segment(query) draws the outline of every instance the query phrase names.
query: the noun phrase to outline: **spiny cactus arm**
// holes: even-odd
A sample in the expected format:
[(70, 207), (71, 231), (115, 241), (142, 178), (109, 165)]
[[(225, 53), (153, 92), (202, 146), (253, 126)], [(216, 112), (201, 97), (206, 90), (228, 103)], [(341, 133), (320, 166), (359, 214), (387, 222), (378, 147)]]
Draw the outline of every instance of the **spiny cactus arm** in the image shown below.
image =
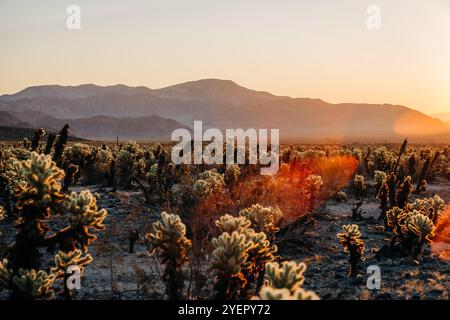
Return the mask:
[(59, 278), (65, 275), (69, 266), (78, 266), (81, 274), (84, 270), (84, 266), (88, 264), (94, 260), (90, 254), (85, 254), (83, 255), (82, 251), (78, 249), (70, 252), (65, 252), (59, 251), (57, 255), (55, 255), (55, 266), (51, 268), (51, 272), (58, 278)]
[(247, 261), (248, 255), (248, 251), (256, 245), (253, 242), (247, 241), (245, 235), (235, 231), (231, 234), (225, 232), (218, 237), (212, 239), (213, 250), (212, 255), (213, 259), (212, 266), (220, 275), (232, 277), (241, 274), (241, 269), (248, 267), (250, 263)]
[(23, 179), (16, 183), (13, 194), (16, 201), (16, 208), (20, 211), (25, 211), (26, 207), (34, 209), (26, 212), (30, 214), (34, 217), (40, 218), (44, 218), (51, 214), (50, 210), (58, 211), (61, 203), (65, 198), (61, 192), (61, 185), (60, 181), (64, 176), (64, 171), (58, 168), (48, 155), (39, 154), (35, 152), (31, 152), (29, 160), (22, 161), (21, 166), (16, 168)]
[(107, 216), (107, 212), (104, 208), (99, 210), (97, 206), (96, 197), (88, 190), (82, 190), (79, 194), (72, 192), (70, 196), (63, 204), (63, 209), (65, 213), (70, 214), (68, 218), (69, 226), (61, 230), (51, 237), (46, 240), (46, 245), (52, 250), (58, 243), (63, 251), (73, 251), (78, 247), (84, 252), (86, 252), (91, 242), (98, 237), (90, 232), (91, 229), (98, 230), (104, 229), (103, 221)]
[(432, 239), (435, 235), (435, 231), (436, 229), (431, 219), (427, 216), (423, 214), (418, 211), (414, 210), (409, 216), (406, 220), (405, 225), (406, 228), (415, 235), (417, 236), (419, 242), (427, 242), (431, 243)]
[(18, 274), (13, 276), (12, 281), (17, 288), (21, 291), (26, 299), (49, 299), (53, 297), (54, 293), (52, 287), (54, 282), (56, 278), (54, 274), (48, 274), (42, 270), (37, 271), (33, 270), (19, 269)]
[(306, 270), (306, 264), (302, 263), (297, 263), (293, 261), (285, 261), (280, 264), (276, 262), (270, 262), (266, 264), (266, 277), (269, 281), (269, 285), (275, 288), (286, 288), (293, 292), (302, 285), (305, 279), (303, 274)]
[(186, 237), (186, 226), (181, 222), (181, 218), (177, 215), (161, 212), (162, 220), (158, 221), (153, 224), (153, 231), (145, 236), (151, 245), (150, 254), (158, 253), (161, 257), (164, 263), (171, 261), (181, 264), (187, 260), (187, 253), (193, 243)]
[(250, 207), (242, 210), (239, 213), (239, 215), (245, 217), (251, 221), (252, 227), (255, 231), (260, 232), (264, 232), (271, 238), (273, 234), (279, 231), (278, 226), (283, 216), (282, 212), (279, 208), (265, 207), (259, 204), (255, 204)]
[(242, 216), (238, 217), (234, 217), (228, 214), (226, 214), (222, 216), (215, 222), (216, 227), (218, 228), (220, 232), (226, 232), (230, 234), (234, 232), (235, 231), (242, 232), (250, 227), (251, 223), (246, 217)]

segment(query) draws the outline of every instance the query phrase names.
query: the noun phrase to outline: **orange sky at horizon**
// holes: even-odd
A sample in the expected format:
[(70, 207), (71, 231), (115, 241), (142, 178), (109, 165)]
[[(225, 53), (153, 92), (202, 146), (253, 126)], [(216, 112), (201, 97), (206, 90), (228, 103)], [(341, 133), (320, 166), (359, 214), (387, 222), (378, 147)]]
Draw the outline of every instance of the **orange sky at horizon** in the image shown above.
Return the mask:
[[(450, 6), (449, 0), (385, 0), (299, 1), (251, 0), (245, 1), (231, 0), (224, 2), (201, 0), (184, 1), (168, 0), (100, 1), (77, 0), (45, 1), (1, 0), (0, 5), (0, 38), (2, 42), (0, 53), (0, 94), (15, 93), (29, 86), (46, 84), (75, 85), (90, 83), (101, 85), (121, 84), (157, 88), (193, 80), (208, 78), (228, 79), (250, 89), (266, 91), (277, 95), (316, 98), (333, 103), (386, 103), (404, 105), (428, 114), (450, 113)], [(81, 8), (81, 30), (68, 30), (66, 26), (66, 7), (75, 3)], [(381, 29), (372, 31), (367, 28), (367, 7), (376, 3), (381, 11)]]

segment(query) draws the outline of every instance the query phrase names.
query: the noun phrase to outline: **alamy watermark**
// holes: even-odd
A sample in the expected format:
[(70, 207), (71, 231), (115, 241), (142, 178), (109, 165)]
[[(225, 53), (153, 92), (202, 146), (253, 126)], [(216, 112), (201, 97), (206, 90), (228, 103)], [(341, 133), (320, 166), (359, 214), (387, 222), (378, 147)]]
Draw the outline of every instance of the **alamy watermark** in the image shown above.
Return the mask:
[(66, 25), (67, 29), (72, 30), (80, 30), (81, 28), (81, 8), (77, 5), (72, 5), (74, 4), (67, 6), (66, 12), (68, 16), (66, 20)]
[[(174, 164), (235, 164), (245, 164), (248, 150), (248, 164), (254, 164), (269, 165), (260, 169), (261, 175), (272, 175), (277, 173), (279, 168), (279, 129), (270, 129), (270, 149), (268, 142), (269, 129), (255, 129), (251, 128), (244, 131), (244, 129), (225, 129), (225, 139), (221, 130), (214, 128), (209, 128), (203, 132), (203, 125), (202, 121), (194, 121), (194, 127), (193, 138), (190, 131), (182, 128), (174, 130), (170, 140), (180, 142), (172, 148), (171, 159)], [(203, 148), (203, 142), (208, 142), (210, 143)]]
[(366, 21), (366, 25), (369, 30), (380, 30), (381, 28), (381, 8), (377, 5), (371, 5), (367, 8), (366, 12), (368, 16)]
[(367, 278), (366, 285), (369, 290), (379, 290), (381, 287), (381, 271), (379, 266), (377, 265), (371, 265), (367, 267), (367, 274), (371, 275)]

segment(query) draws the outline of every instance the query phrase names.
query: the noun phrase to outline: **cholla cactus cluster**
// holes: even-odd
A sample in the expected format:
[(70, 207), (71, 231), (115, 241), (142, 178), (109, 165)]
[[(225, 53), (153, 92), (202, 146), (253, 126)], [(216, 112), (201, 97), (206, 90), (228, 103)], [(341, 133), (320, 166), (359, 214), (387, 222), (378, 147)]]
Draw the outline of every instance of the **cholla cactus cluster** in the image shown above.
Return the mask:
[(265, 232), (269, 239), (273, 240), (275, 236), (275, 233), (279, 231), (279, 225), (283, 215), (280, 209), (271, 207), (265, 207), (259, 204), (255, 204), (250, 207), (242, 210), (239, 213), (240, 216), (245, 217), (251, 222), (251, 227), (258, 232)]
[[(254, 285), (257, 292), (262, 285), (264, 277), (265, 264), (274, 260), (277, 247), (271, 244), (264, 229), (274, 233), (277, 229), (276, 225), (277, 215), (281, 215), (281, 213), (271, 208), (265, 208), (259, 205), (255, 205), (250, 208), (241, 211), (239, 218), (228, 215), (221, 216), (216, 222), (216, 226), (222, 234), (212, 240), (213, 248), (212, 254), (213, 258), (212, 267), (216, 274), (216, 282), (215, 287), (216, 293), (216, 297), (220, 299), (229, 298), (245, 297)], [(253, 227), (259, 227), (256, 231)]]
[(0, 288), (9, 290), (14, 287), (17, 296), (13, 296), (13, 298), (20, 298), (24, 300), (47, 299), (53, 298), (54, 294), (53, 285), (56, 278), (55, 274), (48, 274), (42, 270), (37, 271), (35, 270), (19, 269), (16, 274), (12, 269), (8, 269), (8, 262), (5, 258), (0, 264)]
[(443, 199), (437, 195), (430, 198), (417, 199), (413, 202), (407, 205), (407, 208), (409, 211), (416, 210), (426, 215), (432, 220), (433, 224), (437, 224), (441, 216), (442, 212), (446, 207), (445, 203)]
[(260, 291), (258, 296), (253, 299), (270, 300), (319, 300), (320, 298), (315, 292), (306, 290), (301, 287), (305, 281), (304, 274), (306, 270), (306, 264), (302, 263), (297, 263), (293, 261), (285, 261), (281, 263), (275, 262), (270, 262), (266, 264), (266, 274), (267, 284)]
[(323, 185), (323, 181), (321, 176), (319, 175), (310, 175), (306, 178), (305, 182), (306, 196), (309, 202), (309, 211), (313, 210), (315, 200), (321, 190)]
[(339, 242), (343, 247), (345, 252), (349, 253), (349, 257), (350, 267), (349, 276), (354, 278), (357, 274), (357, 265), (361, 258), (364, 252), (364, 242), (360, 239), (361, 233), (359, 229), (358, 225), (353, 224), (351, 225), (343, 225), (343, 232), (336, 235), (338, 236)]
[(241, 172), (241, 171), (238, 164), (227, 164), (226, 167), (224, 176), (224, 180), (227, 185), (232, 185), (237, 182), (240, 176)]
[(192, 243), (186, 236), (186, 228), (179, 216), (162, 212), (162, 220), (158, 221), (153, 224), (153, 232), (147, 234), (146, 237), (150, 244), (150, 254), (156, 254), (161, 258), (161, 262), (165, 265), (164, 277), (167, 283), (167, 293), (171, 299), (180, 299), (182, 296), (182, 290), (184, 286), (184, 275), (182, 269), (184, 263), (188, 260), (187, 255), (188, 251), (191, 247)]
[(225, 185), (224, 175), (219, 173), (218, 173), (216, 169), (205, 171), (199, 174), (198, 180), (194, 183), (193, 190), (194, 193), (197, 198), (202, 199), (206, 198), (212, 193), (220, 191)]
[[(57, 255), (57, 261), (63, 261), (63, 255), (67, 257), (71, 256), (75, 259), (78, 253), (78, 248), (87, 254), (89, 243), (97, 237), (90, 233), (89, 229), (102, 229), (106, 211), (97, 209), (96, 200), (89, 191), (82, 191), (79, 195), (73, 192), (69, 197), (61, 192), (61, 181), (64, 177), (64, 171), (57, 167), (51, 156), (32, 152), (27, 160), (11, 162), (3, 176), (8, 178), (8, 188), (12, 191), (11, 196), (17, 221), (18, 231), (15, 242), (11, 247), (2, 265), (3, 279), (11, 278), (9, 281), (2, 281), (3, 288), (11, 292), (11, 297), (19, 299), (44, 298), (52, 298), (53, 285), (62, 270), (52, 272), (57, 269), (51, 269), (47, 272), (41, 269), (42, 265), (40, 248), (44, 247), (51, 251), (57, 246), (63, 251)], [(68, 212), (68, 226), (60, 230), (51, 230), (48, 225), (53, 216)], [(79, 262), (86, 265), (92, 260), (88, 254)]]
[(435, 235), (436, 225), (438, 223), (441, 212), (445, 207), (445, 202), (437, 195), (431, 198), (418, 199), (413, 202), (406, 205), (404, 209), (396, 207), (386, 212), (387, 221), (387, 225), (391, 230), (393, 234), (391, 242), (391, 249), (395, 249), (395, 244), (399, 244), (400, 252), (417, 256), (421, 254), (423, 250), (423, 244), (430, 243)]

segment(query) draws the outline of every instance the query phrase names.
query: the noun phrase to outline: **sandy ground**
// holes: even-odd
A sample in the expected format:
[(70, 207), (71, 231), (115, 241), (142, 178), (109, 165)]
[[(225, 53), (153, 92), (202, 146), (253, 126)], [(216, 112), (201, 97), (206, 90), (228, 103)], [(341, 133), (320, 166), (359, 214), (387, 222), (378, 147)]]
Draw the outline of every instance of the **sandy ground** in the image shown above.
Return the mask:
[[(423, 256), (419, 262), (411, 258), (376, 259), (376, 253), (389, 239), (389, 234), (375, 221), (379, 214), (378, 204), (372, 199), (365, 201), (362, 207), (362, 220), (352, 221), (350, 217), (352, 205), (356, 200), (350, 197), (348, 202), (340, 202), (329, 200), (323, 203), (313, 213), (307, 224), (292, 225), (287, 229), (282, 230), (277, 238), (279, 254), (282, 258), (305, 262), (308, 266), (304, 287), (317, 292), (322, 299), (448, 299), (450, 284), (450, 263), (438, 258), (436, 253), (432, 253), (428, 245)], [(91, 191), (100, 193), (99, 206), (107, 209), (109, 214), (105, 221), (106, 229), (98, 233), (99, 238), (95, 241), (90, 250), (94, 260), (86, 269), (82, 281), (82, 289), (76, 292), (77, 299), (164, 299), (164, 284), (161, 279), (161, 271), (156, 259), (148, 255), (146, 246), (142, 238), (135, 246), (135, 253), (128, 253), (128, 235), (130, 230), (137, 229), (141, 235), (150, 230), (151, 224), (159, 218), (158, 210), (145, 205), (140, 192), (119, 191), (112, 193), (99, 187), (90, 187)], [(359, 224), (366, 247), (362, 261), (359, 266), (359, 275), (355, 278), (348, 278), (348, 257), (340, 247), (336, 235), (341, 229), (342, 225), (351, 223)], [(429, 186), (425, 196), (439, 195), (448, 203), (450, 199), (450, 182), (441, 180)], [(368, 290), (366, 284), (369, 275), (366, 271), (369, 265), (378, 265), (381, 271), (381, 288), (377, 290)], [(1, 223), (1, 246), (12, 242), (14, 235), (14, 228), (7, 220)], [(6, 298), (5, 293), (1, 293), (0, 298)], [(73, 188), (77, 191), (83, 188)]]

